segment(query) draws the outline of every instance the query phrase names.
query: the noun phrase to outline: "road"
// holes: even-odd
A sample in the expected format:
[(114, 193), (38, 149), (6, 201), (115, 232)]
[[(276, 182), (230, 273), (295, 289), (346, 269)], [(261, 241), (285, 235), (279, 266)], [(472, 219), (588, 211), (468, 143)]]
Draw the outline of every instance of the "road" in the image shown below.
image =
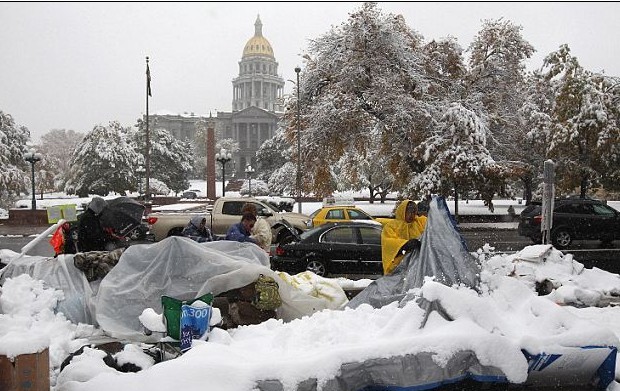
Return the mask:
[[(588, 268), (596, 267), (614, 273), (620, 274), (620, 241), (614, 241), (611, 246), (603, 247), (600, 241), (594, 240), (575, 240), (563, 253), (568, 254), (572, 254), (575, 260), (583, 264)], [(494, 252), (501, 253), (513, 253), (521, 250), (526, 246), (533, 244), (529, 238), (519, 236), (516, 230), (479, 230), (463, 231), (462, 233), (470, 251), (475, 251), (487, 244), (494, 247)]]
[[(491, 250), (498, 253), (514, 253), (533, 243), (529, 239), (518, 235), (516, 230), (480, 229), (462, 231), (463, 235), (470, 251), (475, 251), (487, 244), (495, 249)], [(611, 248), (602, 248), (599, 241), (576, 241), (564, 252), (573, 254), (574, 259), (582, 263), (588, 268), (597, 267), (611, 272), (620, 274), (620, 241), (614, 241)], [(33, 237), (9, 236), (0, 236), (0, 249), (9, 249), (19, 253), (23, 247), (34, 239)], [(27, 254), (46, 256), (50, 257), (54, 255), (53, 249), (49, 243), (48, 239), (44, 239), (33, 247)]]

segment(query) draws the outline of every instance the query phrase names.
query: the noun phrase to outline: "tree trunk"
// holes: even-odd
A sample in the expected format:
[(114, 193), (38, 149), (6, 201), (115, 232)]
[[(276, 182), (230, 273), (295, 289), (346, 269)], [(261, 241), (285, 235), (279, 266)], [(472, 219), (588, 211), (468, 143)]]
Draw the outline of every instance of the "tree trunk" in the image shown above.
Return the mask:
[(455, 207), (455, 220), (458, 224), (459, 223), (458, 206), (458, 192), (456, 184), (455, 183), (454, 189)]
[(524, 185), (524, 192), (523, 196), (525, 199), (525, 205), (530, 205), (532, 200), (532, 187), (533, 181), (532, 177), (528, 176), (529, 177), (522, 177), (521, 179)]
[(583, 176), (582, 177), (580, 187), (580, 198), (582, 198), (582, 199), (586, 197), (586, 192), (588, 187), (588, 183), (589, 175), (585, 175)]
[(376, 195), (374, 191), (374, 187), (371, 185), (368, 186), (370, 196), (369, 201), (370, 204), (373, 204), (374, 202), (375, 195)]

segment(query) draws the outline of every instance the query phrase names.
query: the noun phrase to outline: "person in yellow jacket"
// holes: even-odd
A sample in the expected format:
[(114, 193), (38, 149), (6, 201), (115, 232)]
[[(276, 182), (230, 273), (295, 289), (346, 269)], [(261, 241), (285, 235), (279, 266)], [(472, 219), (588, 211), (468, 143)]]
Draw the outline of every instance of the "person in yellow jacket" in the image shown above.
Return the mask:
[(382, 232), (381, 240), (382, 250), (382, 260), (384, 275), (390, 274), (401, 261), (406, 253), (420, 246), (418, 239), (422, 234), (426, 226), (427, 216), (417, 216), (417, 207), (415, 202), (411, 200), (403, 200), (397, 207), (395, 213), (395, 218), (385, 223)]

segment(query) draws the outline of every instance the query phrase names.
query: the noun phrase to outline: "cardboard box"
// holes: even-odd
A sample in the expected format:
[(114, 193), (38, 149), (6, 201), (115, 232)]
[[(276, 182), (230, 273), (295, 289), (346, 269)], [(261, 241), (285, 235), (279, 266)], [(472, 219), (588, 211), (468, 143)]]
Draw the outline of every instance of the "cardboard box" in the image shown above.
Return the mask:
[(49, 391), (50, 385), (49, 351), (46, 347), (44, 351), (37, 353), (19, 355), (12, 360), (5, 356), (0, 354), (0, 390), (5, 391)]

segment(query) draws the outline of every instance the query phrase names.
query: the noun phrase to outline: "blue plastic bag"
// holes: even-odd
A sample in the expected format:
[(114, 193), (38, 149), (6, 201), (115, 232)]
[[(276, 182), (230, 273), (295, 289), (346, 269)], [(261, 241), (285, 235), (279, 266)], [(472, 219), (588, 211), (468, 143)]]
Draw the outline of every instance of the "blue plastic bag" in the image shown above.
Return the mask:
[(193, 339), (204, 339), (209, 330), (209, 324), (212, 313), (212, 307), (208, 305), (203, 306), (195, 305), (183, 304), (181, 308), (180, 325), (180, 347), (182, 352), (188, 351), (191, 347)]

